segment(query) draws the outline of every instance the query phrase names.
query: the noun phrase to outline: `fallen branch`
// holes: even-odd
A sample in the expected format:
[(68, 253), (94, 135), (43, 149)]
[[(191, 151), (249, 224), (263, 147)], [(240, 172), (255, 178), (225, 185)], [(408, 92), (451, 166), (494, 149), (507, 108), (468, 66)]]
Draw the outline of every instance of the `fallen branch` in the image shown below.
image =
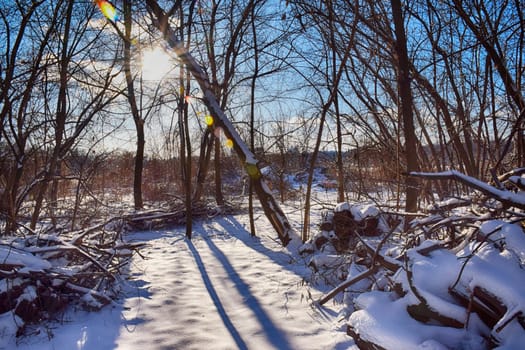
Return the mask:
[(477, 190), (509, 207), (514, 207), (525, 210), (525, 196), (514, 192), (499, 189), (473, 177), (466, 175), (454, 170), (436, 173), (416, 172), (411, 172), (406, 175), (410, 176), (424, 178), (434, 180), (455, 180)]
[(463, 328), (465, 324), (453, 317), (451, 317), (437, 310), (437, 308), (432, 305), (419, 290), (414, 281), (414, 277), (412, 269), (412, 264), (407, 254), (405, 261), (405, 270), (409, 288), (412, 294), (418, 301), (419, 303), (407, 305), (406, 310), (411, 317), (421, 322), (426, 323), (436, 321), (445, 326), (456, 328)]
[(318, 300), (319, 305), (324, 305), (328, 301), (334, 297), (345, 289), (353, 284), (371, 276), (376, 273), (378, 265), (374, 265), (369, 269), (365, 271), (353, 278), (342, 283), (333, 289), (328, 293)]
[(26, 324), (35, 323), (53, 317), (70, 303), (76, 303), (93, 310), (102, 308), (118, 296), (119, 290), (117, 283), (122, 267), (127, 266), (132, 256), (144, 243), (123, 242), (120, 238), (121, 225), (114, 225), (111, 229), (107, 224), (123, 218), (116, 217), (85, 230), (69, 233), (33, 235), (22, 238), (18, 237), (0, 242), (0, 282), (4, 287), (0, 292), (0, 314), (11, 311), (23, 321), (19, 326), (18, 334), (23, 334)]
[(117, 221), (123, 219), (119, 216), (115, 216), (107, 220), (106, 221), (93, 226), (82, 230), (76, 233), (73, 237), (69, 242), (71, 245), (78, 246), (82, 243), (83, 239), (90, 234), (102, 229), (106, 226), (115, 221)]

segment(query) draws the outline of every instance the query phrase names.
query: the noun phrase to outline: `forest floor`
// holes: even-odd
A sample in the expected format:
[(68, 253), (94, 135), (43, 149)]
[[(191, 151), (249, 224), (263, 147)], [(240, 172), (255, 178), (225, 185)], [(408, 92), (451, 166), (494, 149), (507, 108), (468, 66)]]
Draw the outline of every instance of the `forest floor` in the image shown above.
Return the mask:
[[(286, 248), (282, 247), (273, 228), (260, 209), (255, 214), (257, 237), (250, 236), (247, 212), (202, 218), (193, 222), (192, 239), (186, 239), (184, 225), (168, 229), (127, 232), (124, 236), (125, 243), (146, 244), (131, 259), (119, 282), (122, 292), (120, 298), (96, 312), (85, 311), (78, 303), (71, 304), (58, 320), (25, 327), (24, 336), (15, 336), (20, 323), (11, 311), (0, 315), (0, 349), (41, 350), (64, 349), (80, 350), (145, 349), (153, 350), (184, 349), (358, 349), (356, 343), (365, 348), (376, 346), (391, 349), (522, 349), (525, 342), (525, 239), (522, 214), (503, 214), (499, 217), (473, 215), (461, 207), (441, 215), (423, 216), (413, 222), (411, 231), (392, 236), (383, 248), (377, 240), (385, 241), (390, 236), (368, 237), (360, 246), (381, 247), (381, 269), (357, 246), (352, 253), (342, 257), (335, 254), (328, 243), (319, 248), (317, 244), (329, 231), (322, 231), (323, 210), (335, 203), (334, 192), (317, 191), (311, 216), (312, 240), (299, 248), (298, 237)], [(20, 255), (20, 248), (6, 253), (7, 264), (22, 256), (27, 271), (35, 271), (49, 265), (33, 254)], [(299, 233), (303, 220), (300, 204), (282, 206), (295, 232)], [(371, 278), (360, 279), (326, 303), (321, 301), (336, 284), (366, 275), (367, 271), (375, 274)], [(416, 240), (431, 234), (448, 236), (450, 232), (456, 232), (457, 244), (449, 249), (443, 238)], [(372, 207), (361, 203), (349, 208), (356, 219)], [(305, 248), (316, 246), (312, 254), (305, 252)], [(25, 291), (17, 300), (30, 297)]]
[[(193, 240), (185, 239), (185, 227), (161, 231), (135, 232), (127, 235), (127, 240), (147, 242), (147, 246), (132, 260), (128, 279), (122, 282), (124, 294), (121, 300), (96, 312), (69, 309), (60, 321), (35, 327), (22, 338), (2, 337), (0, 349), (18, 348), (23, 350), (62, 349), (92, 350), (119, 349), (248, 349), (348, 349), (354, 346), (353, 339), (346, 334), (346, 318), (340, 314), (343, 304), (331, 303), (321, 308), (313, 307), (311, 302), (328, 290), (327, 286), (308, 283), (312, 273), (304, 260), (280, 245), (270, 225), (264, 216), (259, 216), (256, 221), (258, 238), (249, 235), (248, 216), (244, 214), (220, 217), (194, 222)], [(301, 217), (294, 218), (292, 212), (290, 221), (298, 225)]]

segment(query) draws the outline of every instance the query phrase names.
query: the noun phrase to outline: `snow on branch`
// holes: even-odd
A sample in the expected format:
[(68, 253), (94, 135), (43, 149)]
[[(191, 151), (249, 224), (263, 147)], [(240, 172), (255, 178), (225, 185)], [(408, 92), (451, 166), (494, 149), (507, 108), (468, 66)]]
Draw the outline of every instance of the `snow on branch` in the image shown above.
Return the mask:
[(424, 172), (411, 172), (406, 175), (410, 176), (424, 178), (434, 180), (455, 180), (477, 190), (509, 207), (513, 207), (525, 210), (525, 194), (497, 188), (475, 178), (454, 170), (434, 173)]
[(99, 309), (119, 296), (120, 287), (118, 282), (134, 252), (141, 248), (145, 243), (133, 243), (122, 240), (122, 230), (126, 221), (121, 218), (117, 224), (117, 217), (76, 232), (39, 234), (25, 237), (10, 237), (0, 240), (0, 314), (10, 312), (20, 318), (17, 334), (23, 334), (26, 325), (40, 322), (44, 319), (51, 318), (63, 310), (71, 303), (76, 303), (88, 309)]

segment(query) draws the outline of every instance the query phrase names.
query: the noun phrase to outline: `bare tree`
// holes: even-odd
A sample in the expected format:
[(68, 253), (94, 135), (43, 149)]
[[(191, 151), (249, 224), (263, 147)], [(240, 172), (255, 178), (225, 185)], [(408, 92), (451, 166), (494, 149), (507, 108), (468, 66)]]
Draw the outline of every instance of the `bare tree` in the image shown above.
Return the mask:
[[(395, 31), (395, 57), (397, 57), (397, 78), (398, 90), (400, 101), (400, 115), (402, 115), (405, 144), (404, 143), (407, 168), (409, 172), (419, 170), (418, 156), (416, 151), (417, 147), (414, 122), (412, 93), (410, 81), (410, 65), (407, 50), (407, 41), (405, 31), (405, 26), (401, 4), (401, 0), (391, 0), (392, 13)], [(406, 188), (406, 210), (409, 212), (416, 212), (418, 206), (417, 201), (419, 190), (417, 186), (417, 181), (410, 177), (407, 177), (405, 182)]]
[[(6, 7), (2, 3), (1, 12), (7, 35), (11, 32), (9, 26), (15, 13), (23, 14), (13, 28), (18, 28), (18, 34), (14, 43), (7, 39), (2, 60), (7, 72), (2, 80), (2, 137), (10, 154), (11, 164), (8, 173), (2, 174), (7, 180), (1, 196), (8, 222), (6, 231), (13, 231), (18, 223), (18, 211), (31, 194), (35, 201), (32, 207), (31, 227), (36, 227), (44, 205), (44, 200), (48, 202), (48, 212), (53, 220), (57, 203), (57, 197), (63, 177), (61, 172), (63, 160), (69, 151), (74, 148), (99, 112), (116, 97), (117, 93), (109, 93), (113, 74), (111, 70), (114, 59), (107, 60), (109, 70), (102, 71), (90, 61), (99, 47), (98, 35), (86, 35), (91, 27), (88, 19), (94, 14), (93, 6), (72, 1), (58, 1), (52, 3), (44, 2), (19, 3)], [(74, 7), (83, 14), (81, 18), (75, 14)]]
[[(255, 113), (256, 87), (258, 75), (260, 74), (259, 63), (259, 48), (255, 18), (255, 13), (256, 9), (254, 5), (250, 15), (250, 21), (253, 40), (253, 75), (250, 84), (250, 93), (249, 132), (249, 143), (251, 152), (255, 152)], [(256, 235), (253, 201), (253, 186), (251, 178), (249, 178), (248, 199), (248, 207), (250, 227), (250, 231), (252, 236)]]
[[(321, 105), (319, 115), (318, 132), (314, 148), (310, 157), (305, 203), (305, 212), (303, 225), (302, 240), (305, 241), (309, 238), (310, 216), (310, 203), (313, 183), (314, 171), (317, 166), (317, 159), (323, 137), (326, 120), (332, 107), (335, 107), (335, 111), (337, 122), (339, 122), (339, 90), (345, 66), (349, 59), (351, 51), (353, 47), (353, 36), (355, 32), (356, 16), (349, 27), (351, 32), (350, 37), (341, 52), (336, 49), (336, 27), (335, 29), (336, 15), (332, 2), (330, 1), (320, 7), (316, 7), (304, 2), (298, 2), (297, 4), (300, 13), (309, 13), (311, 22), (319, 36), (325, 52), (320, 60), (325, 62), (327, 73), (317, 70), (317, 63), (311, 63), (316, 74), (324, 76), (326, 80), (326, 89), (327, 97), (324, 97), (325, 92), (318, 87), (318, 79), (307, 79), (316, 87)], [(344, 199), (344, 186), (341, 181), (339, 185), (340, 190), (339, 197)], [(338, 142), (338, 157), (342, 157), (342, 140)], [(338, 172), (342, 175), (342, 158), (338, 158)], [(325, 33), (325, 28), (328, 28), (328, 33)]]
[(131, 69), (132, 54), (131, 50), (132, 32), (132, 0), (124, 0), (123, 6), (125, 30), (124, 45), (124, 70), (127, 88), (127, 97), (135, 126), (137, 139), (136, 144), (133, 191), (134, 199), (134, 206), (137, 211), (143, 207), (142, 184), (142, 178), (144, 162), (145, 137), (144, 126), (144, 120), (139, 109), (136, 97), (134, 83), (134, 78)]
[[(33, 93), (32, 87), (44, 69), (45, 62), (42, 63), (44, 50), (53, 30), (51, 26), (46, 32), (42, 41), (36, 44), (37, 49), (33, 65), (28, 65), (32, 58), (24, 50), (24, 41), (29, 34), (30, 29), (30, 21), (36, 14), (37, 9), (43, 1), (34, 3), (26, 7), (2, 3), (0, 13), (4, 30), (2, 32), (3, 49), (0, 67), (0, 81), (1, 85), (0, 96), (2, 103), (0, 114), (0, 141), (6, 142), (1, 156), (5, 161), (0, 174), (3, 179), (3, 188), (0, 194), (0, 209), (6, 217), (5, 233), (12, 232), (16, 227), (18, 211), (23, 200), (19, 195), (20, 188), (25, 165), (27, 160), (26, 147), (28, 140), (36, 125), (26, 120), (31, 113), (30, 101)], [(23, 75), (18, 72), (21, 67), (28, 68)], [(19, 15), (20, 22), (13, 21)]]
[[(339, 85), (338, 101), (331, 112), (336, 117), (343, 115), (356, 131), (368, 139), (389, 161), (384, 162), (384, 174), (391, 174), (392, 169), (399, 183), (403, 182), (400, 175), (405, 169), (418, 166), (430, 169), (457, 168), (472, 176), (487, 174), (490, 165), (509, 166), (520, 157), (523, 137), (522, 126), (522, 98), (518, 91), (520, 84), (516, 78), (522, 79), (524, 35), (519, 33), (523, 25), (523, 15), (517, 2), (503, 2), (501, 6), (481, 1), (469, 5), (455, 1), (440, 3), (422, 0), (408, 3), (365, 1), (358, 6), (348, 1), (320, 4), (326, 7), (326, 12), (317, 4), (301, 1), (287, 2), (298, 9), (293, 13), (303, 32), (302, 40), (317, 40), (319, 50), (332, 46), (338, 56), (342, 57), (348, 44), (354, 46), (344, 68), (343, 78)], [(405, 186), (399, 186), (398, 194), (403, 188), (409, 196), (406, 209), (415, 208), (415, 184), (406, 178)], [(323, 23), (318, 36), (313, 35), (317, 23)], [(352, 27), (356, 27), (353, 42), (349, 40)], [(323, 72), (318, 69), (315, 74), (322, 76)], [(511, 145), (516, 151), (509, 155)], [(333, 61), (332, 67), (342, 64)], [(500, 151), (495, 157), (494, 148)]]
[[(82, 69), (76, 59), (85, 55), (84, 51), (92, 48), (88, 45), (95, 42), (96, 38), (92, 38), (86, 45), (80, 45), (84, 40), (89, 24), (85, 19), (76, 17), (73, 10), (76, 5), (75, 1), (59, 2), (55, 8), (64, 18), (63, 22), (58, 20), (55, 24), (55, 33), (61, 33), (63, 37), (57, 37), (55, 54), (57, 58), (55, 65), (58, 78), (54, 117), (52, 121), (52, 128), (54, 136), (52, 151), (44, 172), (36, 195), (36, 199), (31, 221), (31, 229), (35, 228), (40, 215), (43, 201), (50, 181), (52, 185), (50, 196), (50, 209), (52, 216), (56, 204), (61, 165), (64, 157), (72, 148), (85, 131), (99, 111), (116, 98), (117, 94), (113, 93), (107, 94), (113, 77), (110, 68), (102, 75), (101, 80), (97, 81), (94, 89), (87, 88), (85, 95), (86, 100), (79, 104), (80, 97), (73, 102), (70, 97), (75, 89), (79, 88), (78, 84), (89, 83), (89, 78), (85, 80), (91, 72)], [(78, 81), (72, 81), (71, 77), (78, 76)], [(73, 127), (67, 126), (74, 120)], [(79, 6), (86, 6), (86, 4), (79, 4)], [(73, 76), (72, 71), (78, 74)], [(117, 60), (113, 59), (113, 64)]]
[(189, 53), (177, 36), (175, 32), (170, 28), (167, 14), (159, 5), (155, 0), (148, 0), (147, 5), (151, 12), (154, 23), (162, 33), (167, 42), (176, 52), (196, 80), (203, 94), (203, 101), (209, 110), (214, 119), (214, 125), (221, 127), (227, 137), (233, 141), (233, 149), (241, 159), (249, 176), (254, 180), (254, 187), (263, 208), (269, 220), (276, 230), (283, 245), (287, 245), (292, 239), (291, 234), (292, 229), (284, 213), (264, 184), (257, 160), (241, 138), (227, 117), (222, 110), (207, 76), (201, 67)]
[[(515, 105), (517, 117), (512, 123), (512, 128), (507, 142), (494, 168), (496, 171), (500, 166), (502, 161), (508, 152), (512, 142), (515, 141), (517, 151), (519, 155), (517, 160), (519, 164), (523, 164), (525, 157), (524, 127), (525, 115), (525, 99), (521, 91), (521, 84), (523, 60), (524, 36), (523, 32), (524, 26), (523, 4), (519, 1), (513, 2), (504, 2), (503, 6), (496, 6), (489, 2), (466, 3), (454, 0), (451, 4), (457, 12), (460, 18), (472, 32), (476, 38), (486, 51), (503, 84), (510, 101)], [(518, 36), (519, 40), (513, 44), (516, 50), (515, 61), (516, 80), (512, 75), (508, 63), (508, 50), (504, 49), (507, 45), (499, 40), (502, 31), (511, 31), (511, 33), (520, 33)], [(508, 23), (505, 19), (514, 19), (515, 17), (508, 14), (516, 15), (515, 22)], [(507, 38), (506, 34), (503, 38)]]

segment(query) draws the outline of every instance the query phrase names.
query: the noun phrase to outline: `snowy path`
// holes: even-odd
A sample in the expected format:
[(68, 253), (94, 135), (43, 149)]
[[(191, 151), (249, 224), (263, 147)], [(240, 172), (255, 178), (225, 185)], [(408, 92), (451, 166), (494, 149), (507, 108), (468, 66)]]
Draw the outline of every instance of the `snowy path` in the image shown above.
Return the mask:
[[(131, 269), (132, 279), (123, 307), (108, 308), (100, 313), (71, 316), (72, 320), (54, 331), (55, 337), (49, 342), (44, 341), (21, 348), (30, 349), (175, 349), (348, 349), (354, 342), (340, 329), (336, 329), (337, 315), (335, 311), (326, 308), (323, 313), (311, 308), (308, 303), (309, 287), (301, 281), (309, 273), (302, 262), (294, 262), (290, 255), (269, 237), (251, 238), (236, 216), (195, 224), (193, 240), (189, 241), (184, 238), (184, 229), (161, 232), (136, 233), (131, 238), (147, 241), (148, 245), (142, 252), (147, 259), (134, 258)], [(312, 291), (316, 296), (321, 292)]]
[[(203, 349), (213, 344), (213, 349), (328, 349), (335, 348), (334, 336), (347, 341), (347, 337), (340, 337), (341, 332), (326, 332), (325, 327), (330, 327), (330, 322), (311, 309), (306, 302), (306, 288), (301, 287), (302, 278), (288, 268), (296, 265), (290, 265), (290, 257), (285, 253), (277, 253), (267, 248), (257, 239), (252, 239), (236, 221), (222, 219), (217, 222), (195, 227), (197, 232), (208, 232), (204, 234), (197, 234), (191, 242), (177, 235), (156, 240), (146, 253), (152, 260), (141, 262), (135, 267), (140, 271), (144, 267), (144, 277), (148, 278), (153, 297), (147, 300), (136, 298), (129, 301), (134, 307), (124, 315), (128, 318), (138, 317), (145, 320), (134, 333), (122, 333), (117, 342), (120, 348), (151, 348), (152, 343), (159, 345), (158, 349)], [(237, 239), (224, 232), (236, 232), (246, 236)], [(143, 334), (151, 334), (151, 338), (144, 338)]]

